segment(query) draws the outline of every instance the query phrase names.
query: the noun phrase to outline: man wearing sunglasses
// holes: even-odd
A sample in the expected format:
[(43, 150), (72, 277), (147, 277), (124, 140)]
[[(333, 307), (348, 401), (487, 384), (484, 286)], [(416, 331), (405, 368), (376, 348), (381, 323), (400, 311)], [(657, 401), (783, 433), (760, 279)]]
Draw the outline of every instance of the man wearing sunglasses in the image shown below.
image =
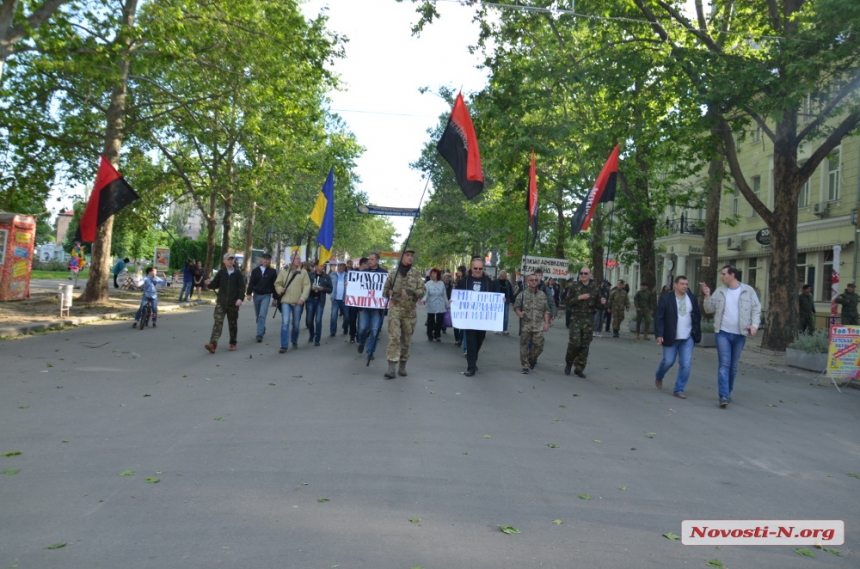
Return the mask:
[(550, 324), (550, 308), (545, 295), (537, 289), (540, 279), (535, 273), (526, 278), (527, 287), (517, 295), (514, 301), (514, 309), (516, 314), (522, 321), (520, 340), (520, 359), (523, 374), (527, 374), (535, 367), (537, 360), (544, 348), (544, 332), (548, 331)]
[(593, 338), (593, 330), (594, 314), (598, 307), (605, 304), (606, 300), (601, 297), (598, 285), (592, 280), (590, 268), (584, 267), (579, 271), (579, 279), (574, 282), (566, 299), (566, 308), (571, 314), (571, 322), (569, 332), (569, 341), (565, 358), (566, 364), (564, 371), (566, 375), (570, 375), (572, 369), (578, 377), (585, 378), (584, 370), (586, 366), (590, 344)]
[[(469, 273), (458, 281), (456, 288), (463, 290), (469, 290), (479, 292), (497, 292), (492, 280), (485, 274), (483, 258), (479, 256), (472, 257)], [(486, 335), (486, 331), (482, 330), (463, 330), (466, 339), (467, 359), (467, 370), (464, 375), (469, 376), (474, 376), (478, 368), (476, 364), (479, 352)]]

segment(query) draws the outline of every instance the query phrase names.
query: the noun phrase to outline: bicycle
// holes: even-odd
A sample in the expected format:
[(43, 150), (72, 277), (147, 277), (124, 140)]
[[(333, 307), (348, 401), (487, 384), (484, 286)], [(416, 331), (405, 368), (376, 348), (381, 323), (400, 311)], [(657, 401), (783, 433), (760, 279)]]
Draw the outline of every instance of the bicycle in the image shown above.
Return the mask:
[(143, 330), (149, 323), (149, 321), (152, 314), (152, 299), (147, 298), (145, 303), (141, 310), (141, 314), (139, 330)]

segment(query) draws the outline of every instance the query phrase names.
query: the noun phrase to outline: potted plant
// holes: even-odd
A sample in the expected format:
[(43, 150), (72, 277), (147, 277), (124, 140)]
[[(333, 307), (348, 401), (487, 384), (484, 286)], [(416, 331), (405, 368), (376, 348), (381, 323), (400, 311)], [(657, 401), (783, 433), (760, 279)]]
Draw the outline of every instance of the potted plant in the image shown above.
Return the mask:
[(786, 349), (786, 365), (817, 372), (822, 372), (826, 370), (829, 344), (829, 339), (828, 330), (824, 329), (818, 329), (811, 333), (804, 332), (798, 335), (797, 339)]

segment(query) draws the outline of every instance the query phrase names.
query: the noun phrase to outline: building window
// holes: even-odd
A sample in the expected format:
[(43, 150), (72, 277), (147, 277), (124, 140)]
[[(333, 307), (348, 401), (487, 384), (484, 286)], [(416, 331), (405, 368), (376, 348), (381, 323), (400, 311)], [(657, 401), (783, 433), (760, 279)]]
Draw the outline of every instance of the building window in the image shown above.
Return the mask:
[(0, 266), (4, 265), (5, 261), (6, 245), (8, 237), (8, 230), (0, 229)]
[(833, 267), (833, 253), (831, 249), (825, 253), (822, 265), (822, 286), (820, 290), (820, 295), (818, 300), (823, 301), (831, 301), (831, 291)]
[(739, 189), (735, 183), (733, 190), (732, 195), (730, 199), (730, 205), (731, 215), (735, 216), (739, 215), (740, 195)]
[[(761, 194), (760, 196), (761, 188), (761, 176), (754, 176), (751, 181), (752, 181), (751, 189), (757, 198), (761, 199)], [(751, 217), (758, 217), (758, 213), (756, 211), (753, 206)]]
[(757, 126), (753, 132), (753, 141), (756, 142), (760, 142), (761, 140), (762, 134), (762, 130), (760, 126)]
[[(800, 208), (809, 206), (810, 186), (810, 179), (808, 178), (801, 187), (799, 191), (798, 198), (798, 207)], [(803, 162), (799, 162), (799, 168), (802, 168), (806, 161), (801, 161)]]
[(758, 258), (753, 257), (749, 259), (748, 264), (747, 284), (755, 289), (758, 294), (759, 290), (757, 284), (757, 280), (759, 269), (758, 262)]
[(814, 290), (816, 268), (814, 264), (809, 264), (808, 255), (807, 253), (799, 253), (797, 259), (797, 267), (798, 291), (802, 285), (807, 284), (812, 285)]
[(840, 193), (840, 149), (836, 149), (827, 157), (828, 165), (828, 201), (834, 201), (839, 199)]
[(744, 131), (742, 130), (737, 134), (736, 139), (736, 149), (739, 150), (741, 149), (743, 142), (744, 135)]

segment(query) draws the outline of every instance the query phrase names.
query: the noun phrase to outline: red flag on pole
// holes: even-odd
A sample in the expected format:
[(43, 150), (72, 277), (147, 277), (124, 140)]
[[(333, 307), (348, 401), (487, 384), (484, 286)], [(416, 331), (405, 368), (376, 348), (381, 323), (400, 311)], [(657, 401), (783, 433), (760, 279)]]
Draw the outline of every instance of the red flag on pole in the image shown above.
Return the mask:
[(109, 218), (140, 197), (102, 154), (94, 188), (84, 212), (79, 222), (79, 226), (75, 234), (75, 241), (88, 242), (95, 242), (97, 228)]
[(470, 115), (461, 94), (458, 94), (450, 117), (446, 127), (437, 145), (437, 150), (453, 169), (460, 187), (467, 199), (471, 199), (481, 193), (484, 188), (482, 168), (478, 143)]
[(598, 203), (613, 201), (615, 196), (618, 166), (619, 143), (614, 149), (607, 160), (590, 192), (580, 204), (572, 219), (571, 231), (573, 236), (580, 232), (588, 229), (597, 207)]
[(537, 238), (538, 230), (538, 199), (536, 179), (535, 153), (532, 149), (529, 176), (529, 181), (527, 194), (526, 207), (529, 214), (529, 225), (532, 230), (532, 246), (533, 248)]

